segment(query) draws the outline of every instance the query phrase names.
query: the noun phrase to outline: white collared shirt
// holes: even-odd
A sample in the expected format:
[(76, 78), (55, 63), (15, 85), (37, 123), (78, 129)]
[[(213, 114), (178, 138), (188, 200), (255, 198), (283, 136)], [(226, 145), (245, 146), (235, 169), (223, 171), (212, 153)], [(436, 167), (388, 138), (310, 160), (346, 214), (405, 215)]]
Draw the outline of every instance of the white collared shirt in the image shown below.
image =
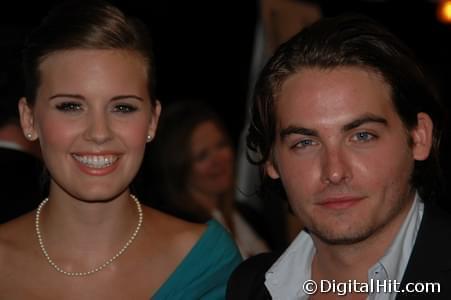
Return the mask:
[[(302, 231), (294, 240), (288, 248), (265, 274), (265, 285), (274, 300), (306, 300), (310, 296), (304, 292), (302, 287), (304, 282), (311, 279), (311, 265), (316, 249), (312, 239), (307, 232)], [(397, 235), (381, 259), (368, 270), (368, 282), (372, 279), (383, 280), (397, 280), (400, 284), (413, 248), (423, 215), (424, 209), (424, 204), (416, 193), (412, 206)], [(368, 300), (381, 300), (394, 299), (396, 294), (373, 293), (368, 295)]]

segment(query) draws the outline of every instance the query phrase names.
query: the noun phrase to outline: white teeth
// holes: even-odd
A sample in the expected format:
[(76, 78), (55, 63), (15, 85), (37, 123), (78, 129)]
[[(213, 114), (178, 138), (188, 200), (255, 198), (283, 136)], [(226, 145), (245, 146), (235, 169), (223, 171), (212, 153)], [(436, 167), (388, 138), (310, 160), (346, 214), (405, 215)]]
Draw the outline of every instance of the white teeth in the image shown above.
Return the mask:
[(82, 156), (74, 154), (72, 156), (78, 161), (83, 164), (91, 168), (105, 168), (113, 164), (118, 158), (118, 156), (112, 155), (97, 155), (99, 156), (90, 155)]

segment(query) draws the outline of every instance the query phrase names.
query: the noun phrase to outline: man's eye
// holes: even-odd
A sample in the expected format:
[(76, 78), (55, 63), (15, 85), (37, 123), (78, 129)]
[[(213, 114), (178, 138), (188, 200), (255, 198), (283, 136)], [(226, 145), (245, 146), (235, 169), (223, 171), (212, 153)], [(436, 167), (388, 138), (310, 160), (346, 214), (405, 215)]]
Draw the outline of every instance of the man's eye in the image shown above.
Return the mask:
[(59, 110), (65, 112), (72, 112), (81, 110), (82, 108), (81, 104), (73, 102), (64, 102), (57, 104), (56, 107)]
[(126, 113), (130, 113), (135, 111), (138, 109), (134, 106), (125, 104), (115, 105), (113, 111), (115, 112)]
[(312, 146), (316, 144), (313, 140), (309, 139), (304, 139), (306, 140), (302, 140), (296, 143), (293, 147), (294, 148), (301, 149), (305, 148), (309, 146)]
[(367, 132), (357, 132), (352, 138), (354, 141), (363, 142), (369, 141), (374, 139), (377, 138), (374, 134)]

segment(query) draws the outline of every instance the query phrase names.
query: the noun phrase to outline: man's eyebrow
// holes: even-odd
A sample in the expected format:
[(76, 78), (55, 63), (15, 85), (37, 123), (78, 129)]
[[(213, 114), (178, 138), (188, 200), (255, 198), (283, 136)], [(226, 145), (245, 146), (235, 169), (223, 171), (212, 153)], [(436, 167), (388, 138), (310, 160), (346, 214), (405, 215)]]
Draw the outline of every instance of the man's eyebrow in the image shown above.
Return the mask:
[(388, 123), (386, 119), (382, 117), (377, 116), (373, 114), (368, 114), (358, 118), (347, 124), (342, 127), (342, 132), (345, 132), (351, 130), (360, 126), (366, 123), (379, 123), (385, 125), (386, 127)]
[(318, 132), (316, 130), (302, 127), (292, 126), (288, 126), (280, 131), (280, 135), (281, 141), (289, 135), (294, 134), (310, 136), (315, 136), (315, 137), (319, 136)]
[[(347, 124), (342, 127), (342, 132), (348, 131), (358, 127), (366, 123), (378, 123), (382, 124), (386, 126), (388, 123), (386, 119), (382, 117), (377, 116), (373, 114), (367, 114), (356, 119)], [(289, 135), (294, 134), (309, 136), (318, 137), (319, 135), (318, 130), (312, 129), (290, 125), (280, 131), (280, 135), (281, 141)]]

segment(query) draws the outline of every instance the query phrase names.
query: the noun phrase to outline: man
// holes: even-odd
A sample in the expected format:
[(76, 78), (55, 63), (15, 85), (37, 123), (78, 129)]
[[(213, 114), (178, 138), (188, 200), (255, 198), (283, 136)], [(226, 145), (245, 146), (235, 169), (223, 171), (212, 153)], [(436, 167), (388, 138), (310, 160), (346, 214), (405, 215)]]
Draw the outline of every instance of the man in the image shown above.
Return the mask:
[(247, 140), (251, 161), (261, 165), (266, 181), (275, 187), (280, 181), (293, 211), (306, 227), (280, 257), (273, 255), (261, 255), (244, 262), (235, 272), (229, 283), (228, 299), (410, 299), (414, 298), (435, 299), (450, 299), (451, 267), (451, 219), (431, 203), (439, 196), (438, 144), (441, 132), (441, 109), (421, 70), (408, 49), (396, 38), (369, 19), (352, 15), (321, 20), (300, 33), (279, 48), (263, 70), (257, 83), (252, 111), (253, 117)]
[(41, 175), (44, 171), (40, 158), (39, 143), (29, 141), (24, 135), (19, 123), (18, 100), (23, 94), (23, 80), (20, 65), (20, 52), (22, 31), (18, 29), (2, 31), (4, 37), (0, 49), (1, 56), (0, 67), (0, 185), (0, 223), (4, 223), (37, 207), (42, 200), (44, 194), (41, 190)]

